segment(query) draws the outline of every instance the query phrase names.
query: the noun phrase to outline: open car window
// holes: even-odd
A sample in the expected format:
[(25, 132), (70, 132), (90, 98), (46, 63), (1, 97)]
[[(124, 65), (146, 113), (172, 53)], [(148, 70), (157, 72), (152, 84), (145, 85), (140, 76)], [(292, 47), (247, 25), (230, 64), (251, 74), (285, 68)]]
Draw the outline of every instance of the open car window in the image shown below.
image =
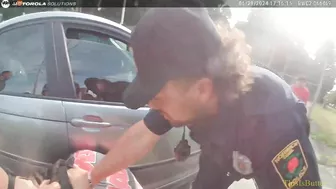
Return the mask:
[(132, 81), (136, 74), (136, 70), (132, 54), (129, 51), (127, 44), (124, 43), (107, 35), (98, 32), (86, 30), (68, 28), (66, 32), (67, 42), (67, 47), (74, 83), (78, 84), (80, 94), (77, 94), (77, 97), (83, 100), (95, 100), (113, 102), (122, 102), (121, 96), (128, 83)]
[(119, 81), (126, 81), (130, 82), (135, 76), (135, 66), (132, 57), (127, 53), (112, 45), (107, 45), (89, 41), (83, 40), (77, 40), (69, 39), (67, 41), (68, 47), (69, 57), (71, 64), (72, 71), (74, 75), (74, 80), (81, 85), (83, 85), (86, 78), (90, 77), (103, 78), (108, 80), (112, 82)]

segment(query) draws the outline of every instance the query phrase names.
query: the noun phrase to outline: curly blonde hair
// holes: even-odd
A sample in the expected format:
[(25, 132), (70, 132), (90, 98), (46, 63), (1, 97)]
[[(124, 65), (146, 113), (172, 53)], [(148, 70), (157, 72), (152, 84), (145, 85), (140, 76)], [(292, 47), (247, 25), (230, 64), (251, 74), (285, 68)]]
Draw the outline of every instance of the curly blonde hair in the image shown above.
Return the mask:
[[(251, 60), (250, 57), (251, 48), (245, 41), (245, 37), (242, 32), (235, 28), (231, 29), (226, 22), (218, 22), (217, 25), (218, 32), (219, 32), (222, 39), (222, 43), (221, 47), (213, 58), (209, 60), (206, 68), (207, 72), (207, 77), (210, 77), (213, 81), (217, 95), (220, 95), (222, 100), (227, 101), (231, 101), (238, 98), (241, 94), (245, 93), (251, 89), (251, 85), (253, 84), (253, 80), (250, 71)], [(200, 77), (196, 77), (194, 78), (187, 78), (179, 79), (177, 83), (182, 87), (182, 90), (188, 89), (190, 85), (196, 82)]]
[(218, 52), (217, 56), (210, 60), (207, 69), (208, 73), (213, 77), (214, 81), (215, 87), (218, 93), (224, 95), (225, 98), (230, 100), (238, 98), (240, 94), (245, 93), (250, 90), (253, 83), (253, 79), (250, 70), (251, 60), (250, 55), (251, 51), (251, 47), (246, 43), (244, 34), (236, 28), (230, 28), (225, 22), (217, 23), (217, 28), (222, 38), (222, 45)]

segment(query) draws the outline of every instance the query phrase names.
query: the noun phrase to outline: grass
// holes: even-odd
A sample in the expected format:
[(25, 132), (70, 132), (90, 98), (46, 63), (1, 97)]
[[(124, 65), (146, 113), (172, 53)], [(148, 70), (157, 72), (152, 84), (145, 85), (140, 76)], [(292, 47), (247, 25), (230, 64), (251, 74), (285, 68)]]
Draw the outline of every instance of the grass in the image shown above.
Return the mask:
[(321, 155), (319, 159), (319, 163), (325, 165), (332, 166), (336, 166), (336, 157), (334, 156)]
[(321, 105), (315, 105), (313, 108), (311, 115), (311, 119), (317, 124), (318, 128), (316, 133), (312, 133), (312, 137), (315, 139), (320, 141), (324, 143), (328, 146), (331, 147), (336, 148), (336, 111), (332, 109), (323, 109)]

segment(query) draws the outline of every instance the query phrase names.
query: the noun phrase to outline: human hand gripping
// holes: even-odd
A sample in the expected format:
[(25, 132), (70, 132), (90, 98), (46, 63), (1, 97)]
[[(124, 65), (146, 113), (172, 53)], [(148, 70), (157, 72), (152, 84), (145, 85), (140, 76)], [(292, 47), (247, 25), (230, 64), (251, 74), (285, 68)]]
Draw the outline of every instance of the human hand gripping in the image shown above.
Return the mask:
[(70, 169), (67, 171), (71, 185), (72, 185), (73, 189), (92, 189), (92, 187), (89, 182), (89, 173), (86, 171), (77, 167)]

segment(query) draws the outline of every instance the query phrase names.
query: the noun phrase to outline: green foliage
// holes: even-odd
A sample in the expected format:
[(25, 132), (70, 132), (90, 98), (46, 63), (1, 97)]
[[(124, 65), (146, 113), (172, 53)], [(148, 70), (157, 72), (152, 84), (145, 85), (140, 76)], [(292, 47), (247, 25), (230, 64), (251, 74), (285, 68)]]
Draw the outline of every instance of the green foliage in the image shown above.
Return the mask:
[(284, 73), (295, 77), (285, 76), (284, 79), (289, 83), (293, 82), (296, 77), (302, 75), (306, 77), (309, 83), (312, 98), (315, 92), (324, 68), (324, 63), (327, 62), (327, 66), (324, 77), (323, 84), (319, 101), (322, 101), (322, 97), (333, 88), (336, 76), (335, 55), (335, 46), (332, 41), (328, 41), (317, 51), (315, 60), (310, 57), (306, 51), (301, 40), (288, 34), (284, 29), (279, 27), (272, 15), (271, 10), (267, 9), (252, 9), (252, 10), (248, 18), (248, 22), (243, 22), (237, 23), (236, 27), (245, 33), (247, 42), (252, 46), (252, 59), (256, 62), (260, 63), (267, 67), (270, 66), (269, 69), (280, 75)]
[(328, 146), (334, 148), (336, 148), (336, 136), (335, 138), (336, 132), (336, 126), (335, 128), (336, 122), (336, 111), (332, 109), (323, 108), (323, 107), (318, 104), (313, 107), (311, 115), (312, 123), (313, 124), (317, 127), (313, 134), (314, 134), (313, 138), (324, 143)]
[(333, 91), (329, 93), (324, 97), (324, 102), (327, 104), (331, 104), (336, 105), (336, 91)]

